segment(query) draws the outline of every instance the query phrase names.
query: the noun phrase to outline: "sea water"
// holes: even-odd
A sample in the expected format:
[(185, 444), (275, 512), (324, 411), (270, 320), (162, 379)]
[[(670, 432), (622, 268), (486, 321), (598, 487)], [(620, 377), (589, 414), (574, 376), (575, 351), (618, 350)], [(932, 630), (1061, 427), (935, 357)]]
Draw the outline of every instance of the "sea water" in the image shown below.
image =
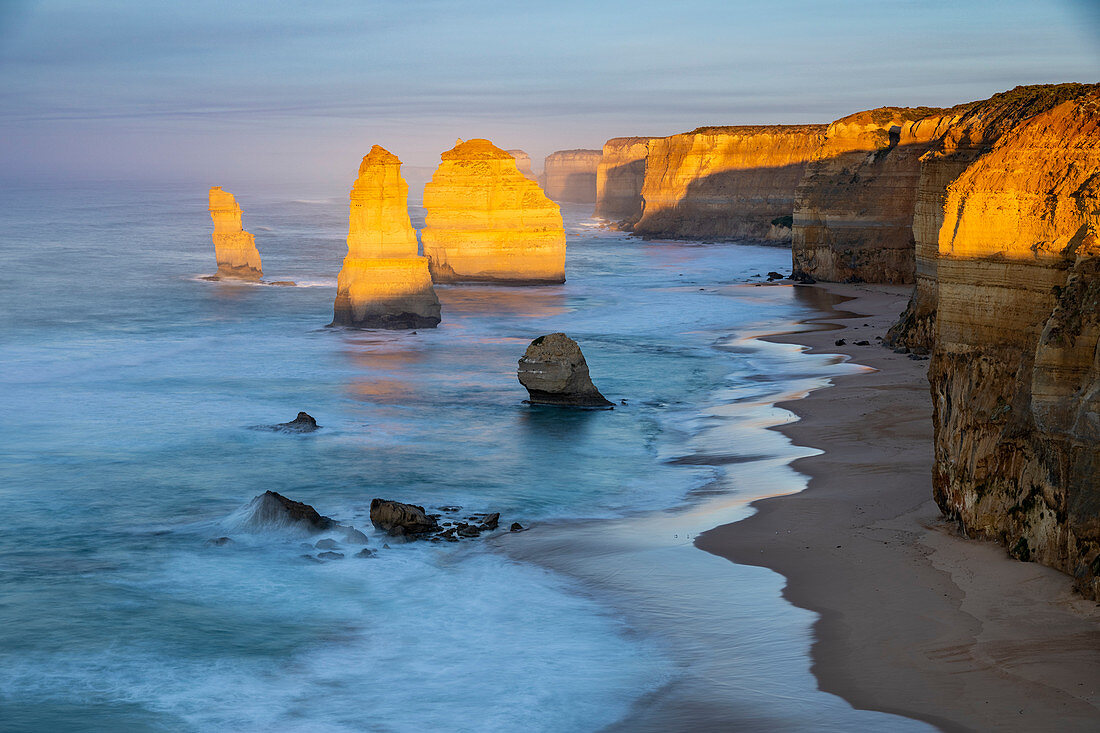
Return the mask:
[[(684, 461), (723, 405), (777, 396), (809, 368), (797, 349), (745, 346), (747, 333), (768, 331), (813, 313), (791, 287), (755, 286), (768, 271), (789, 268), (789, 251), (747, 245), (641, 241), (597, 227), (589, 207), (567, 206), (567, 283), (533, 288), (473, 285), (437, 288), (444, 312), (440, 328), (406, 332), (330, 330), (336, 275), (345, 252), (346, 201), (342, 196), (235, 190), (263, 258), (265, 280), (294, 280), (296, 288), (203, 281), (215, 269), (204, 188), (114, 184), (7, 189), (1, 215), (0, 328), (4, 417), (0, 424), (0, 500), (5, 508), (0, 544), (0, 729), (7, 731), (348, 731), (465, 730), (590, 731), (613, 725), (645, 698), (685, 678), (681, 648), (657, 624), (637, 622), (589, 579), (502, 551), (501, 539), (399, 544), (370, 529), (369, 504), (373, 497), (501, 514), (503, 528), (517, 521), (540, 536), (689, 504), (716, 479), (716, 468)], [(515, 364), (533, 337), (562, 330), (581, 343), (597, 386), (617, 407), (608, 411), (575, 411), (526, 405)], [(270, 489), (368, 532), (373, 556), (318, 562), (309, 538), (283, 531), (249, 532), (238, 521), (242, 507)], [(760, 594), (764, 612), (786, 613), (776, 577), (754, 568), (741, 590)], [(798, 705), (826, 705), (835, 721), (860, 720), (838, 699), (818, 693), (806, 672)], [(782, 652), (805, 673), (809, 618), (798, 617)], [(300, 409), (316, 417), (322, 430), (303, 436), (253, 429), (293, 419)], [(789, 460), (761, 430), (746, 423), (744, 453)], [(818, 384), (837, 368), (815, 364)]]

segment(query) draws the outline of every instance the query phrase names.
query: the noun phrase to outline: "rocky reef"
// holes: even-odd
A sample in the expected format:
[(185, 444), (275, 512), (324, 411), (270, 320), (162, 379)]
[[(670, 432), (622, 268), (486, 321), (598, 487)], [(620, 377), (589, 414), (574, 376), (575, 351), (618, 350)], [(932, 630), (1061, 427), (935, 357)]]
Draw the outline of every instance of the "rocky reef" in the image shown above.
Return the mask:
[(511, 149), (506, 152), (513, 156), (516, 161), (517, 168), (521, 174), (530, 180), (537, 182), (538, 178), (534, 173), (531, 166), (531, 159), (528, 153), (519, 149)]
[(583, 407), (609, 407), (613, 404), (602, 395), (592, 382), (587, 364), (578, 344), (564, 333), (554, 333), (534, 339), (518, 362), (518, 380), (529, 391), (529, 402), (536, 404)]
[(642, 189), (645, 179), (646, 162), (651, 138), (643, 137), (624, 137), (609, 139), (604, 145), (596, 176), (596, 216), (616, 223), (620, 229), (629, 230), (641, 218), (643, 206)]
[(544, 163), (545, 184), (544, 189), (550, 199), (558, 202), (591, 203), (596, 202), (596, 186), (597, 170), (601, 162), (602, 152), (598, 150), (575, 149), (573, 150), (557, 151), (546, 157)]
[(797, 189), (792, 224), (792, 256), (794, 269), (826, 281), (862, 281), (884, 283), (913, 283), (915, 268), (913, 220), (923, 155), (931, 149), (951, 120), (947, 111), (927, 108), (880, 108), (851, 115), (828, 125), (824, 142), (814, 155)]
[(730, 240), (786, 242), (790, 240), (790, 229), (772, 223), (793, 214), (796, 190), (809, 163), (823, 142), (826, 130), (825, 125), (776, 125), (772, 126), (707, 127), (687, 133), (649, 140), (642, 194), (644, 205), (641, 217), (633, 227), (634, 233), (652, 237), (725, 239)]
[(213, 240), (218, 268), (216, 278), (221, 279), (260, 280), (262, 276), (261, 258), (255, 245), (253, 235), (242, 228), (242, 213), (232, 193), (224, 190), (218, 185), (209, 190), (209, 211), (214, 224)]
[(1082, 594), (1100, 598), (1100, 209), (1100, 87), (1064, 86), (1016, 89), (962, 113), (923, 173), (917, 225), (932, 266), (924, 271), (934, 314), (934, 346), (929, 374), (934, 404), (935, 449), (934, 492), (939, 507), (969, 533), (999, 541), (1018, 559), (1042, 562), (1071, 574)]
[(520, 174), (513, 156), (484, 139), (457, 142), (454, 148), (442, 154), (442, 162), (424, 190), (425, 226), (422, 233), (424, 252), (429, 259), (432, 278), (437, 282), (490, 281), (531, 284), (564, 282), (566, 242), (560, 210), (535, 183)]
[(357, 178), (350, 193), (349, 231), (347, 238), (348, 253), (339, 274), (332, 325), (365, 328), (404, 329), (434, 327), (440, 322), (440, 305), (434, 290), (426, 258), (418, 255), (419, 246), (408, 212), (408, 185), (400, 174), (401, 160), (376, 144), (361, 162)]

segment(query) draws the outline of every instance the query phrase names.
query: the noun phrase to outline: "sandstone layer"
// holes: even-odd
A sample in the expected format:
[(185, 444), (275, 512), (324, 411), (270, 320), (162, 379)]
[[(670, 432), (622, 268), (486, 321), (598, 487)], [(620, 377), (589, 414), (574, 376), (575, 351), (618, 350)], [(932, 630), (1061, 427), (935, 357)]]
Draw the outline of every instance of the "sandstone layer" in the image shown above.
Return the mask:
[[(970, 533), (1003, 542), (1018, 559), (1042, 562), (1070, 573), (1084, 595), (1100, 598), (1100, 180), (1100, 84), (1000, 131), (995, 143), (946, 187), (939, 213), (920, 224), (936, 226), (934, 350), (929, 375), (934, 402), (935, 455), (934, 496), (941, 509)], [(1034, 112), (1037, 96), (1016, 93), (1013, 99), (981, 114), (948, 140), (963, 146), (972, 160), (976, 141), (986, 140), (1024, 108)], [(1037, 106), (1047, 106), (1054, 97), (1042, 94)]]
[(608, 407), (612, 405), (599, 391), (592, 382), (588, 366), (578, 344), (563, 333), (553, 333), (534, 339), (518, 362), (518, 379), (529, 392), (529, 401), (533, 404), (585, 407)]
[(596, 178), (596, 216), (617, 223), (619, 228), (629, 230), (641, 216), (643, 207), (642, 190), (645, 179), (646, 159), (651, 138), (643, 137), (624, 137), (610, 139), (604, 144)]
[(825, 281), (860, 281), (897, 284), (914, 282), (915, 248), (912, 225), (923, 156), (940, 136), (951, 118), (942, 110), (923, 108), (880, 108), (848, 116), (829, 125), (823, 144), (815, 154), (798, 187), (792, 220), (792, 268)]
[(429, 258), (432, 278), (437, 282), (496, 281), (524, 284), (564, 282), (566, 245), (562, 219), (558, 206), (548, 199), (538, 185), (521, 174), (512, 155), (483, 139), (459, 141), (453, 149), (442, 154), (442, 162), (425, 188), (423, 204), (426, 211), (425, 227), (422, 233), (424, 253)]
[(576, 149), (555, 152), (545, 158), (544, 165), (545, 184), (544, 189), (549, 199), (560, 202), (591, 203), (596, 202), (596, 186), (597, 170), (601, 162), (602, 152), (598, 150)]
[(233, 195), (216, 185), (209, 190), (209, 211), (214, 224), (213, 240), (218, 268), (216, 277), (223, 278), (249, 280), (260, 280), (262, 276), (261, 258), (255, 245), (253, 235), (242, 228), (242, 213)]
[(418, 242), (408, 214), (408, 185), (400, 174), (401, 160), (376, 144), (361, 162), (358, 176), (350, 193), (349, 233), (347, 239), (348, 252), (339, 275), (334, 311), (333, 325), (372, 328), (396, 329), (433, 327), (440, 322), (440, 305), (432, 284), (427, 258), (418, 256)]
[(790, 240), (790, 228), (778, 225), (793, 212), (796, 191), (808, 164), (822, 144), (826, 130), (825, 125), (777, 125), (773, 126), (712, 127), (650, 141), (642, 193), (644, 206), (641, 218), (633, 227), (634, 233), (652, 237), (691, 238), (786, 242)]
[(531, 159), (528, 153), (519, 149), (512, 149), (505, 151), (515, 158), (517, 167), (520, 173), (530, 180), (537, 182), (538, 178), (534, 173), (531, 166)]

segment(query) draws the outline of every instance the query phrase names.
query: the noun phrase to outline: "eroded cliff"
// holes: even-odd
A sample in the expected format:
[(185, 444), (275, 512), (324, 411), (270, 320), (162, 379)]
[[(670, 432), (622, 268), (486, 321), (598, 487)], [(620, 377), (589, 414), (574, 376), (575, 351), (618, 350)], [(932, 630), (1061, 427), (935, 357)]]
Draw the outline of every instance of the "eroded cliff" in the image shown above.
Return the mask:
[(440, 323), (440, 307), (429, 272), (427, 258), (418, 256), (418, 242), (408, 214), (408, 185), (400, 174), (401, 160), (376, 144), (361, 162), (357, 178), (350, 193), (349, 230), (347, 240), (348, 251), (338, 278), (338, 288), (334, 306), (333, 325), (397, 329), (432, 327)]
[(642, 216), (632, 229), (635, 233), (653, 237), (696, 238), (785, 242), (790, 240), (790, 229), (783, 225), (794, 209), (795, 193), (808, 164), (824, 140), (826, 125), (776, 125), (771, 126), (711, 127), (650, 141), (642, 193), (644, 204)]
[(216, 278), (251, 280), (259, 280), (263, 277), (261, 259), (255, 245), (253, 235), (242, 228), (242, 213), (232, 193), (225, 191), (218, 185), (210, 189), (208, 199), (208, 208), (214, 224), (213, 240), (218, 268)]
[(566, 241), (559, 207), (547, 198), (536, 183), (526, 178), (518, 171), (514, 157), (483, 138), (464, 142), (460, 140), (453, 149), (442, 154), (442, 162), (424, 190), (425, 226), (422, 232), (423, 251), (429, 259), (432, 277), (437, 282), (478, 281), (501, 281), (523, 283), (551, 283), (564, 281)]
[(596, 177), (596, 199), (595, 216), (617, 223), (620, 228), (629, 230), (641, 216), (643, 206), (642, 189), (645, 179), (646, 158), (651, 137), (623, 137), (610, 139), (604, 144)]
[[(973, 161), (946, 187), (937, 216), (927, 216), (920, 226), (937, 226), (933, 293), (935, 297), (934, 348), (929, 375), (934, 402), (935, 451), (934, 492), (941, 509), (971, 533), (1002, 542), (1019, 559), (1038, 561), (1070, 573), (1083, 594), (1100, 597), (1100, 192), (1100, 87), (1071, 90), (1072, 100), (1050, 105), (1068, 91), (1019, 94), (976, 113), (978, 118), (954, 127), (940, 156), (949, 157), (951, 146)], [(1020, 111), (1033, 112), (1038, 105), (1049, 108), (1020, 120)], [(972, 154), (984, 144), (985, 154)]]
[(596, 184), (597, 172), (603, 153), (598, 150), (575, 149), (555, 152), (545, 158), (544, 165), (545, 184), (544, 189), (549, 199), (560, 202), (591, 203), (596, 202)]
[(505, 151), (514, 157), (516, 161), (517, 168), (521, 174), (530, 180), (537, 181), (538, 179), (532, 169), (531, 159), (528, 153), (520, 149), (512, 149)]

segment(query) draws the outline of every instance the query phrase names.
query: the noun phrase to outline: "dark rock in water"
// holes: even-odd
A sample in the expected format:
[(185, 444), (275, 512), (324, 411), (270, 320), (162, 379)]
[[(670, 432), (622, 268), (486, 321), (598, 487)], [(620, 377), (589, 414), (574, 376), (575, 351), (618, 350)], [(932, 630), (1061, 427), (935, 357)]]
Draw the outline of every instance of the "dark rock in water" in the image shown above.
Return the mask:
[(265, 283), (272, 286), (291, 287), (296, 286), (296, 282), (292, 281), (272, 281), (268, 283)]
[(555, 333), (539, 337), (531, 342), (524, 355), (519, 361), (518, 379), (528, 391), (530, 404), (541, 404), (584, 407), (613, 407), (612, 403), (605, 399), (591, 381), (588, 366), (577, 343), (563, 333)]
[(331, 539), (326, 538), (318, 541), (314, 546), (316, 549), (327, 550), (335, 549), (339, 547), (338, 543)]
[(350, 544), (356, 544), (363, 545), (368, 544), (369, 541), (367, 536), (363, 532), (352, 527), (347, 527), (344, 531), (344, 540)]
[(767, 272), (767, 279), (769, 282), (782, 279), (785, 277), (781, 273), (773, 271)]
[(373, 527), (386, 531), (395, 536), (413, 536), (425, 534), (436, 531), (439, 527), (437, 521), (428, 517), (423, 507), (394, 501), (376, 498), (371, 501), (370, 512), (370, 517)]
[(807, 273), (801, 270), (794, 270), (788, 278), (794, 282), (802, 284), (815, 284), (817, 281)]
[(296, 432), (311, 432), (316, 430), (320, 427), (312, 416), (304, 412), (299, 412), (295, 420), (287, 423), (278, 424), (274, 427), (285, 431)]
[(846, 344), (846, 340), (844, 339), (837, 339), (834, 343), (834, 345), (838, 346), (842, 346)]
[(363, 549), (354, 555), (354, 557), (359, 558), (368, 558), (373, 557), (375, 553), (374, 550), (368, 549)]
[(447, 505), (438, 507), (439, 510), (443, 512), (453, 513), (456, 512), (461, 511), (462, 507), (455, 505)]
[(457, 534), (462, 537), (470, 538), (479, 537), (481, 530), (477, 527), (469, 525), (462, 525), (457, 529)]
[(620, 405), (624, 406), (628, 405), (628, 401), (625, 399), (620, 399)]
[(204, 543), (206, 545), (219, 547), (231, 544), (234, 544), (234, 542), (230, 537), (221, 537), (208, 540)]
[(492, 514), (484, 515), (479, 527), (484, 530), (494, 530), (498, 528), (500, 513), (490, 513)]
[(302, 554), (300, 558), (316, 564), (322, 563), (322, 561), (316, 557), (306, 554)]
[(854, 342), (854, 345), (863, 346), (869, 346), (870, 342), (866, 340), (862, 340)]
[(330, 551), (327, 551), (319, 553), (318, 557), (323, 560), (333, 560), (342, 559), (346, 556), (342, 553)]
[(525, 529), (520, 523), (516, 522), (510, 526), (510, 532), (517, 532), (522, 531)]
[(265, 493), (254, 498), (249, 507), (250, 515), (244, 523), (246, 527), (257, 528), (285, 526), (290, 527), (297, 526), (311, 532), (319, 532), (331, 530), (340, 526), (335, 520), (319, 514), (312, 506), (291, 500), (273, 491), (266, 491)]

